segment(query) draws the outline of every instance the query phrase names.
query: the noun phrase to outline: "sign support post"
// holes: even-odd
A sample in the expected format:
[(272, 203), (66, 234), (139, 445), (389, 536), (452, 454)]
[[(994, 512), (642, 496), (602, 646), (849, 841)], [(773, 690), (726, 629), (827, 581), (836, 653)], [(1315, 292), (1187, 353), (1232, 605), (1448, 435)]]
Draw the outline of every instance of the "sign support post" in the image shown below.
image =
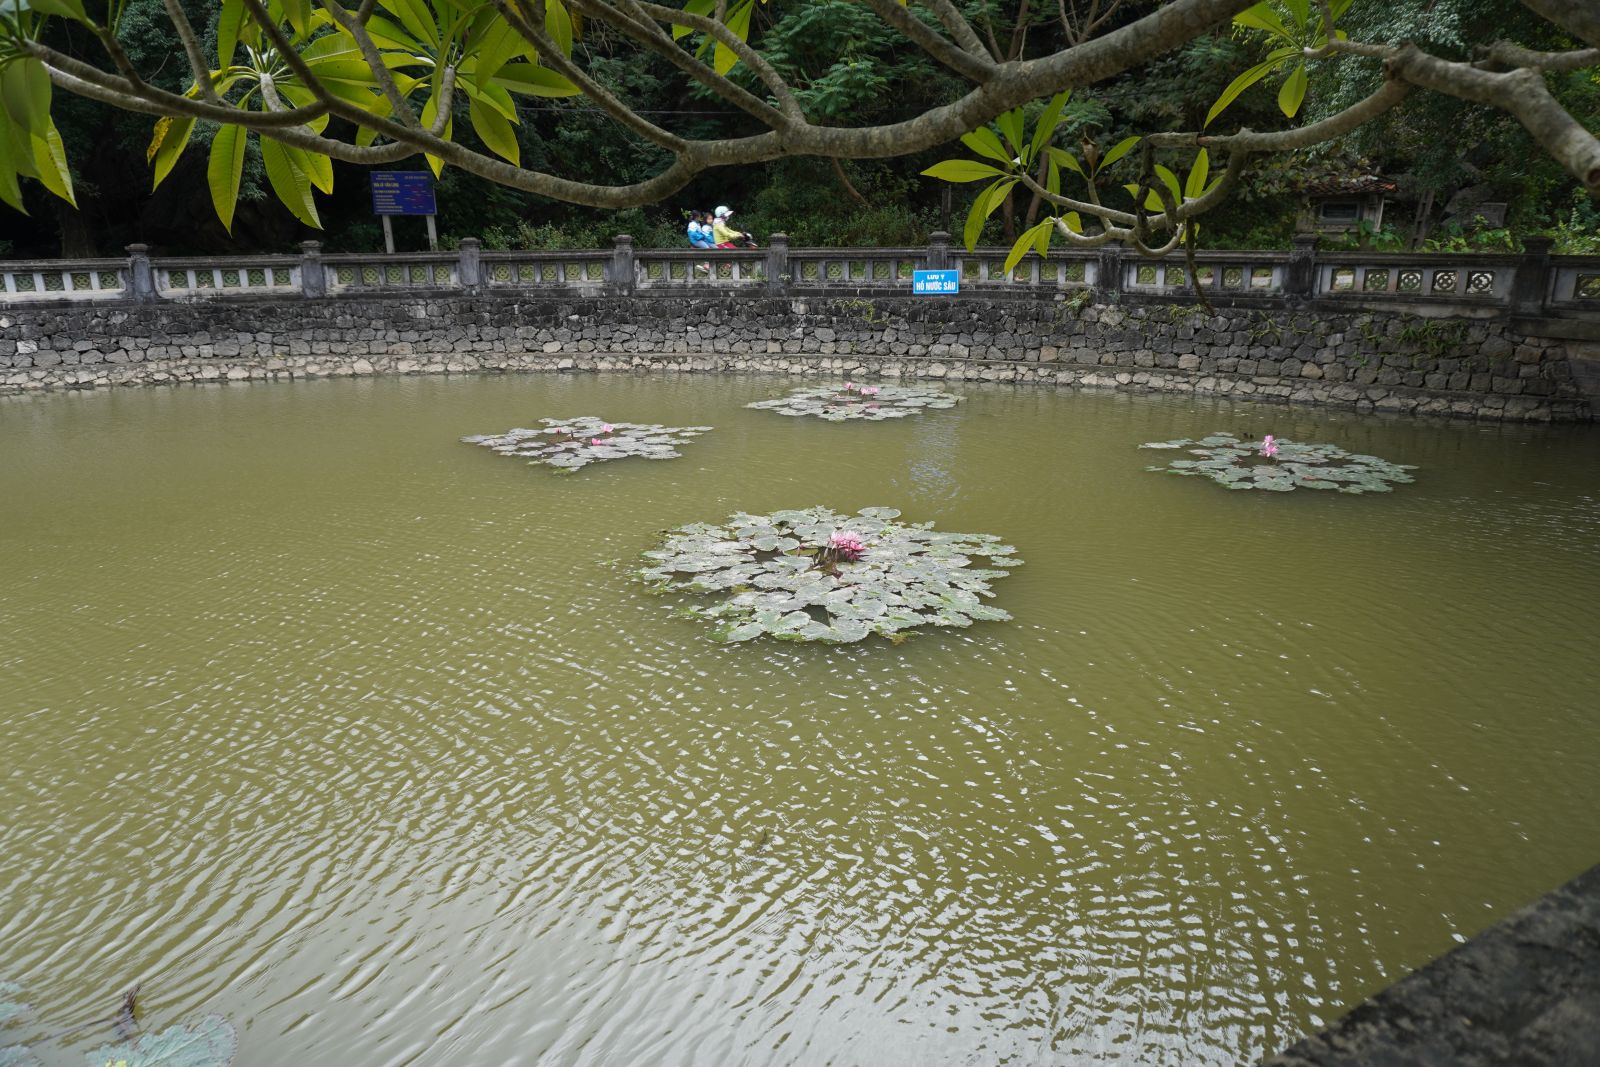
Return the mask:
[(429, 250), (437, 252), (436, 199), (432, 176), (429, 172), (387, 171), (375, 171), (370, 174), (372, 211), (381, 218), (386, 253), (393, 254), (395, 249), (391, 215), (420, 215), (425, 217)]

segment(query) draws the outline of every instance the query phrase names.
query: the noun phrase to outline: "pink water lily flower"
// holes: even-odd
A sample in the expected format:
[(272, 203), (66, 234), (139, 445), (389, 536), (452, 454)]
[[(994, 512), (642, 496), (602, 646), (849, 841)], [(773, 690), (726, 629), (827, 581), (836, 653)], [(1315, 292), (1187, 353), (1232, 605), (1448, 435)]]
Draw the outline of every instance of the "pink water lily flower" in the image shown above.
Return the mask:
[(846, 392), (853, 392), (856, 388), (854, 382), (847, 381), (844, 388)]
[(876, 396), (880, 393), (880, 389), (877, 387), (863, 387), (861, 391), (863, 396)]
[(1273, 435), (1267, 434), (1263, 438), (1261, 451), (1264, 456), (1270, 458), (1275, 457), (1279, 451), (1279, 447)]
[(597, 437), (591, 438), (590, 442), (591, 446), (601, 446), (603, 443), (601, 439)]
[(856, 533), (840, 531), (833, 534), (830, 538), (830, 547), (843, 559), (849, 561), (859, 560), (865, 552), (865, 546)]
[(614, 432), (614, 427), (610, 424), (604, 424), (601, 428), (601, 432), (608, 434)]

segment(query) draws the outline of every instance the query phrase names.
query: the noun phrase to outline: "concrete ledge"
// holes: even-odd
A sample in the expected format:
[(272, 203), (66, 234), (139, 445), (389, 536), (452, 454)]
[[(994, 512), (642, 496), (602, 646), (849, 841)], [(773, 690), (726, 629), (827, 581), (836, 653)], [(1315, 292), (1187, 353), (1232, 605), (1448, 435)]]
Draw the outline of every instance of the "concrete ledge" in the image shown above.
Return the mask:
[(1598, 865), (1355, 1008), (1334, 1026), (1264, 1061), (1262, 1067), (1595, 1067), (1600, 1064), (1600, 869)]

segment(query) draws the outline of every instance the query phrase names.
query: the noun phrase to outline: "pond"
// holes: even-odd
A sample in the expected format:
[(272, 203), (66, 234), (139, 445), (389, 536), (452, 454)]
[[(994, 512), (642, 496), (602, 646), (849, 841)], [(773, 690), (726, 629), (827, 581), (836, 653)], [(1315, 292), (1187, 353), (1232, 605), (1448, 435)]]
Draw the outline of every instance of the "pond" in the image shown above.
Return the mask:
[[(829, 423), (743, 407), (802, 383), (766, 377), (548, 376), (366, 380), (70, 394), (0, 402), (0, 967), (33, 1014), (0, 1029), (0, 1044), (30, 1042), (46, 1064), (84, 1062), (135, 981), (148, 1030), (220, 1013), (238, 1029), (238, 1063), (857, 1064), (1238, 1064), (1274, 1051), (1600, 858), (1600, 740), (1592, 636), (1600, 622), (1600, 434), (1593, 429), (1430, 423), (1189, 399), (953, 385), (961, 405), (883, 422)], [(629, 579), (629, 567), (672, 526), (816, 504), (844, 511), (883, 505), (951, 531), (1000, 534), (1025, 562), (994, 589), (1012, 620), (843, 645), (713, 641), (710, 626)], [(1418, 468), (1389, 494), (1231, 492), (1207, 480), (1146, 472), (1156, 455), (1137, 445), (1218, 431), (1337, 444)], [(682, 459), (603, 463), (566, 476), (458, 440), (577, 415), (716, 430), (681, 445)]]

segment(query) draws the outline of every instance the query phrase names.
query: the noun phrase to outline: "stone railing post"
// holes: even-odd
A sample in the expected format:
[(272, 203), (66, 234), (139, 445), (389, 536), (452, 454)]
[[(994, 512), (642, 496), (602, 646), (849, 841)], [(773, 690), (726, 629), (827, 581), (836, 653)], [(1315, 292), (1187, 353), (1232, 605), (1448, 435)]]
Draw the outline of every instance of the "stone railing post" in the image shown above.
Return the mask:
[(1513, 314), (1536, 315), (1542, 311), (1549, 289), (1550, 257), (1553, 239), (1541, 236), (1531, 236), (1523, 239), (1524, 253), (1515, 268), (1509, 297)]
[(1123, 250), (1122, 245), (1108, 242), (1099, 249), (1096, 271), (1096, 279), (1097, 301), (1104, 303), (1117, 303), (1122, 295), (1124, 286)]
[(1317, 234), (1295, 234), (1292, 238), (1292, 246), (1284, 280), (1283, 292), (1286, 297), (1308, 300), (1316, 295), (1317, 275), (1316, 252)]
[(770, 295), (780, 296), (787, 292), (790, 279), (790, 270), (788, 258), (788, 236), (783, 233), (774, 233), (769, 236), (766, 269), (766, 289)]
[(479, 239), (469, 237), (461, 240), (458, 255), (458, 282), (461, 288), (470, 292), (478, 289), (482, 283), (481, 264), (481, 245)]
[(630, 295), (634, 292), (636, 284), (636, 273), (633, 240), (632, 235), (620, 234), (615, 236), (613, 254), (609, 269), (608, 283), (611, 290), (618, 295)]
[(928, 269), (941, 270), (950, 268), (950, 247), (951, 235), (943, 231), (935, 231), (929, 234), (928, 259)]
[(302, 241), (301, 246), (301, 288), (304, 296), (313, 298), (325, 296), (327, 291), (325, 268), (321, 258), (321, 243), (317, 241)]
[(147, 302), (156, 300), (158, 296), (149, 254), (149, 246), (141, 243), (126, 245), (128, 256), (128, 277), (129, 291), (133, 299), (140, 302)]

